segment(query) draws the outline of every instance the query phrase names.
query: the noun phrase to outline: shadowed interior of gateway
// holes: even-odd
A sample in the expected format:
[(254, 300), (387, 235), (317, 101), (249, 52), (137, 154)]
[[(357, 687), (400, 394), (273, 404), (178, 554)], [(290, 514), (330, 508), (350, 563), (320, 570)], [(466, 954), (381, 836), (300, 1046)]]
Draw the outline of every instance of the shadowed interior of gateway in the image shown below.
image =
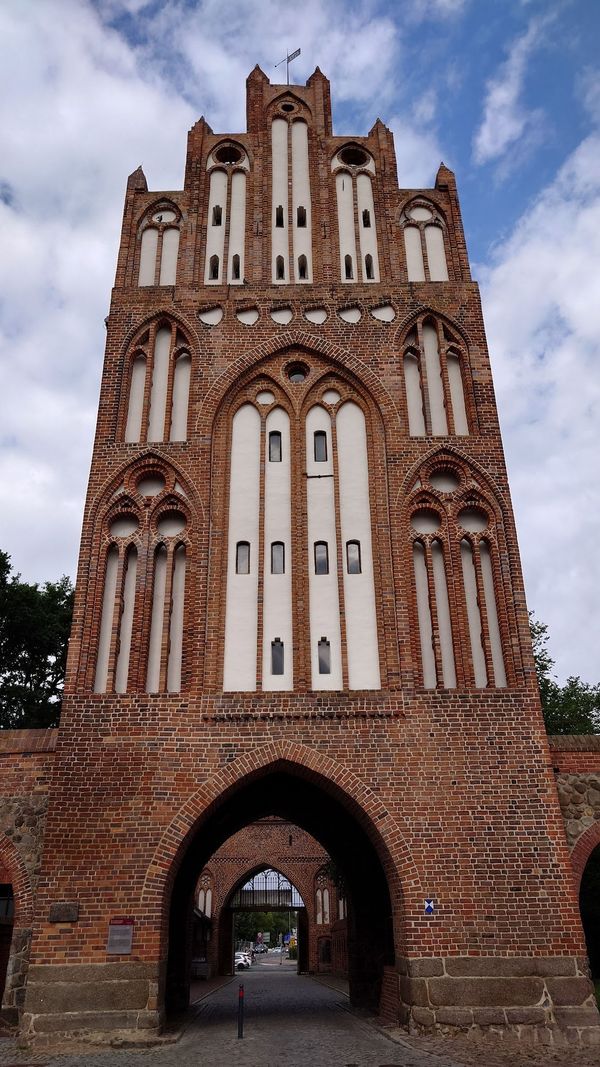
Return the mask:
[[(348, 802), (330, 782), (305, 779), (290, 766), (282, 763), (268, 772), (248, 778), (242, 786), (230, 789), (196, 826), (174, 880), (171, 900), (166, 998), (167, 1012), (180, 1011), (188, 1007), (191, 959), (190, 934), (194, 902), (194, 891), (199, 874), (214, 852), (232, 835), (250, 823), (270, 815), (276, 815), (290, 820), (312, 835), (330, 855), (344, 879), (350, 904), (348, 914), (348, 951), (350, 996), (353, 1006), (370, 1011), (378, 1009), (383, 966), (394, 963), (392, 912), (388, 884), (374, 844)], [(220, 959), (229, 954), (229, 948), (224, 949)]]

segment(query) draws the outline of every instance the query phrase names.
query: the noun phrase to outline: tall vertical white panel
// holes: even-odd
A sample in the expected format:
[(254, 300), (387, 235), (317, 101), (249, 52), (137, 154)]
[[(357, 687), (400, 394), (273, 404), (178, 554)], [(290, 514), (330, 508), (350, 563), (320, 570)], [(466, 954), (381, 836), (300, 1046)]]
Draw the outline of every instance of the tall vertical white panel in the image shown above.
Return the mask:
[(147, 286), (155, 284), (156, 258), (157, 253), (158, 237), (158, 230), (152, 227), (143, 231), (141, 241), (139, 274), (138, 281), (138, 286)]
[(169, 634), (169, 645), (167, 671), (167, 689), (169, 693), (178, 692), (181, 688), (185, 588), (186, 552), (184, 545), (179, 545), (174, 552), (173, 567), (171, 610)]
[[(289, 417), (284, 410), (277, 408), (270, 412), (266, 421), (266, 434), (264, 508), (263, 630), (262, 686), (264, 690), (291, 690), (293, 686), (292, 584), (291, 533), (291, 498), (290, 433)], [(284, 674), (272, 675), (271, 644), (278, 637), (284, 644)], [(284, 546), (284, 574), (271, 574), (271, 546), (273, 542), (282, 542)], [(281, 461), (269, 461), (269, 433), (274, 431), (281, 432)]]
[(497, 612), (491, 557), (489, 546), (483, 540), (480, 544), (480, 558), (489, 635), (495, 685), (499, 687), (506, 687), (507, 682), (502, 649), (502, 645)]
[(411, 281), (425, 281), (425, 275), (420, 230), (414, 226), (406, 226), (404, 230), (404, 239), (406, 255), (408, 280)]
[(185, 441), (187, 437), (188, 412), (191, 369), (191, 357), (186, 353), (181, 353), (175, 362), (172, 397), (172, 410), (170, 432), (170, 441)]
[[(340, 274), (342, 282), (356, 281), (357, 275), (356, 252), (353, 193), (353, 181), (351, 175), (346, 172), (341, 172), (336, 175), (336, 185), (339, 241), (340, 253)], [(346, 278), (346, 256), (351, 258), (352, 266), (352, 278)]]
[(102, 609), (97, 658), (94, 687), (94, 692), (105, 692), (107, 688), (110, 657), (110, 650), (116, 598), (116, 585), (118, 572), (119, 554), (116, 546), (112, 545), (108, 552), (106, 562)]
[[(336, 416), (340, 513), (343, 567), (343, 579), (349, 689), (380, 689), (379, 657), (372, 553), (367, 440), (364, 414), (358, 405), (347, 401), (339, 410)], [(348, 573), (346, 544), (350, 540), (360, 542), (361, 573)]]
[[(308, 145), (308, 127), (304, 121), (294, 122), (291, 128), (292, 168), (293, 243), (294, 259), (294, 270), (293, 275), (296, 281), (300, 281), (298, 264), (300, 256), (306, 256), (307, 266), (306, 277), (303, 281), (312, 282), (312, 232), (310, 179)], [(304, 208), (306, 213), (305, 226), (298, 227), (298, 207)]]
[[(239, 409), (233, 419), (231, 450), (229, 507), (228, 556), (223, 687), (225, 691), (254, 691), (256, 687), (259, 521), (260, 460), (260, 416), (254, 406), (247, 404)], [(250, 574), (236, 574), (236, 546), (239, 541), (250, 542)]]
[(446, 435), (448, 431), (446, 413), (444, 401), (444, 393), (439, 352), (437, 331), (434, 325), (427, 323), (423, 327), (423, 343), (431, 419), (431, 429), (433, 435)]
[[(356, 177), (359, 227), (359, 238), (361, 258), (361, 276), (363, 281), (372, 280), (378, 282), (380, 277), (378, 258), (377, 237), (372, 186), (372, 182), (366, 173), (361, 173)], [(371, 280), (367, 278), (365, 263), (367, 255), (371, 255), (373, 264), (373, 276)], [(363, 213), (367, 209), (371, 223), (370, 227), (365, 227), (363, 221)]]
[[(245, 267), (244, 261), (245, 239), (246, 191), (246, 174), (241, 171), (235, 171), (232, 176), (231, 189), (230, 224), (228, 254), (227, 280), (233, 284), (243, 284)], [(239, 277), (234, 279), (233, 268), (233, 259), (234, 255), (239, 255)]]
[(171, 331), (167, 328), (160, 328), (157, 333), (155, 338), (148, 432), (148, 441), (162, 441), (164, 437), (165, 415), (168, 382), (171, 336)]
[(180, 233), (178, 228), (170, 227), (163, 232), (163, 236), (160, 273), (159, 282), (160, 285), (175, 285), (176, 281), (177, 265)]
[(443, 230), (438, 226), (430, 225), (425, 227), (425, 239), (427, 254), (429, 273), (430, 281), (444, 281), (448, 280), (448, 273), (445, 252)]
[(454, 423), (454, 430), (457, 435), (468, 435), (469, 431), (465, 403), (462, 375), (459, 357), (455, 354), (449, 353), (447, 357), (447, 364), (452, 411)]
[[(272, 281), (288, 282), (290, 275), (289, 269), (288, 226), (288, 125), (285, 120), (277, 118), (273, 121), (271, 130), (272, 150), (272, 237), (271, 245), (272, 253)], [(284, 267), (284, 279), (277, 279), (276, 262), (279, 256), (283, 257)], [(283, 226), (277, 226), (277, 209), (281, 208)]]
[[(220, 170), (211, 171), (208, 213), (206, 224), (207, 241), (206, 239), (205, 284), (218, 284), (222, 282), (224, 275), (223, 257), (226, 221), (227, 177), (225, 172)], [(211, 261), (214, 255), (218, 257), (218, 274), (217, 278), (211, 278)], [(213, 225), (214, 207), (221, 207), (221, 220), (220, 225)]]
[(125, 442), (139, 442), (141, 436), (146, 370), (146, 357), (141, 354), (136, 356), (133, 362), (131, 375), (127, 421), (125, 432)]
[(146, 681), (146, 692), (155, 693), (160, 691), (160, 677), (162, 650), (167, 562), (167, 550), (164, 544), (158, 547), (154, 556), (154, 572), (153, 579), (151, 620)]
[(403, 358), (409, 427), (410, 436), (424, 436), (426, 431), (423, 408), (423, 400), (420, 368), (417, 356), (409, 352)]
[(440, 542), (434, 541), (431, 546), (431, 553), (440, 645), (442, 664), (443, 683), (446, 688), (456, 688), (456, 676), (451, 621), (443, 550)]
[(135, 600), (137, 565), (137, 549), (133, 545), (127, 549), (125, 560), (122, 601), (122, 609), (119, 630), (119, 646), (115, 674), (115, 692), (124, 693), (127, 689)]
[(475, 685), (482, 688), (487, 686), (487, 673), (484, 653), (482, 643), (482, 634), (481, 619), (478, 599), (476, 573), (473, 558), (473, 552), (471, 544), (467, 539), (463, 539), (460, 544), (463, 579), (474, 674)]
[[(337, 550), (331, 428), (331, 420), (327, 411), (318, 405), (309, 410), (306, 420), (306, 449), (308, 536), (308, 561), (309, 582), (311, 666), (312, 688), (316, 690), (340, 690), (343, 683), (337, 565)], [(320, 541), (328, 545), (329, 574), (315, 574), (314, 543)], [(319, 674), (318, 643), (323, 636), (330, 642), (331, 673)], [(315, 431), (325, 431), (327, 439), (327, 460), (318, 462), (314, 457), (314, 435)]]
[(423, 678), (424, 688), (435, 688), (437, 683), (437, 677), (433, 644), (433, 635), (425, 550), (422, 544), (418, 541), (413, 543), (413, 561), (420, 642)]

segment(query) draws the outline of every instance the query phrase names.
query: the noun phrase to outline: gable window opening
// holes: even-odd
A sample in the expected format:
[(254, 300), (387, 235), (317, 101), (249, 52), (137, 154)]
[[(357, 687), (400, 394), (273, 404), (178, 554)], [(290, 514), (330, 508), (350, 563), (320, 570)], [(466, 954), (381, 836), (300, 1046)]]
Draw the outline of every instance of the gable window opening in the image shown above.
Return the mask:
[(280, 431), (271, 431), (269, 434), (269, 462), (282, 462), (282, 436)]
[(350, 255), (346, 255), (344, 260), (345, 266), (345, 277), (348, 281), (353, 279), (353, 267), (352, 258)]
[(216, 254), (210, 257), (210, 280), (219, 280), (219, 258)]
[(285, 269), (284, 260), (282, 256), (277, 256), (276, 261), (276, 280), (285, 280)]
[(245, 541), (238, 541), (236, 547), (236, 573), (246, 575), (250, 573), (250, 543)]
[(300, 205), (297, 209), (297, 224), (298, 228), (305, 228), (307, 219), (306, 212), (306, 208)]
[(365, 258), (365, 271), (367, 280), (374, 280), (373, 258), (371, 254), (367, 254)]
[(347, 542), (346, 548), (347, 564), (347, 574), (361, 574), (361, 557), (360, 542), (357, 540), (352, 540)]
[(214, 205), (212, 213), (212, 226), (222, 226), (222, 207), (219, 205)]
[(279, 204), (276, 208), (276, 219), (275, 224), (277, 228), (283, 228), (284, 224), (283, 213), (283, 206)]
[(322, 636), (318, 643), (318, 658), (319, 674), (331, 674), (331, 654), (330, 643), (325, 636)]
[(298, 272), (300, 280), (307, 280), (307, 260), (305, 255), (300, 255), (298, 263)]
[(364, 209), (362, 213), (362, 222), (364, 228), (371, 228), (371, 222), (370, 213), (369, 209)]
[(327, 435), (325, 431), (315, 431), (314, 436), (314, 458), (315, 462), (327, 462)]
[(271, 643), (271, 671), (272, 675), (284, 675), (284, 645), (280, 638), (276, 637)]
[(324, 575), (329, 574), (329, 567), (328, 546), (327, 542), (319, 541), (314, 543), (314, 552), (315, 574), (318, 575)]
[(283, 542), (273, 542), (271, 545), (271, 574), (285, 574), (285, 546)]
[(234, 254), (232, 262), (232, 276), (234, 280), (240, 280), (240, 257), (238, 254)]

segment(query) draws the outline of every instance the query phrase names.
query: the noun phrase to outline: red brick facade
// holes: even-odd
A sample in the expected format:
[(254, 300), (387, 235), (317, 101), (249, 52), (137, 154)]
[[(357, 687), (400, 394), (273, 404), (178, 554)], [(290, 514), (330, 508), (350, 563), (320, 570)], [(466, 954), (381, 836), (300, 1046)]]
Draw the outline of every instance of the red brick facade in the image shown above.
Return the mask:
[[(366, 138), (332, 137), (328, 82), (318, 69), (305, 86), (272, 86), (258, 68), (248, 78), (248, 133), (218, 136), (201, 119), (190, 132), (183, 191), (150, 193), (141, 169), (129, 177), (115, 286), (111, 301), (97, 431), (84, 521), (64, 710), (52, 767), (43, 867), (36, 907), (23, 1028), (32, 1041), (75, 1028), (92, 1036), (157, 1031), (168, 1006), (186, 1003), (186, 939), (197, 876), (232, 835), (267, 815), (289, 820), (314, 837), (342, 870), (348, 889), (348, 965), (352, 1001), (416, 1026), (509, 1027), (524, 1036), (593, 1040), (598, 1022), (550, 752), (540, 713), (523, 586), (478, 290), (470, 275), (454, 176), (442, 165), (433, 190), (398, 189), (392, 134), (378, 121)], [(222, 692), (232, 415), (266, 389), (288, 414), (295, 444), (292, 467), (294, 688), (283, 691)], [(311, 690), (306, 510), (302, 426), (307, 411), (327, 387), (362, 410), (366, 429), (380, 689), (349, 690), (349, 657), (344, 651), (340, 691)], [(312, 283), (276, 285), (271, 279), (271, 120), (287, 114), (308, 122), (312, 223)], [(247, 156), (244, 285), (204, 284), (210, 153), (223, 142), (237, 144)], [(342, 282), (332, 157), (347, 144), (371, 156), (380, 281)], [(191, 368), (187, 440), (149, 440), (151, 374), (144, 372), (138, 443), (129, 438), (135, 374), (153, 364), (157, 330), (170, 330), (164, 389), (164, 417), (175, 405), (177, 358), (189, 353)], [(424, 676), (412, 544), (431, 554), (436, 539), (444, 560), (456, 684), (444, 683), (443, 621), (430, 588), (433, 688)], [(423, 204), (442, 226), (448, 281), (409, 281), (403, 236), (407, 206)], [(448, 412), (447, 432), (433, 434), (433, 378), (423, 393), (423, 434), (410, 433), (404, 355), (423, 365), (423, 329), (429, 323), (440, 341), (440, 389)], [(138, 285), (141, 238), (149, 216), (169, 211), (180, 232), (176, 285)], [(495, 598), (498, 640), (492, 612), (481, 610), (481, 666), (475, 664), (462, 573), (466, 550), (481, 604)], [(172, 671), (175, 556), (186, 559), (180, 684)], [(131, 954), (107, 955), (109, 921), (126, 915), (135, 921)], [(456, 432), (450, 361), (459, 368), (467, 432)], [(440, 532), (415, 536), (414, 515), (435, 512)], [(461, 525), (467, 510), (486, 517), (485, 534), (469, 532)], [(303, 383), (290, 383), (287, 368), (300, 359), (308, 372)], [(156, 691), (146, 692), (152, 644), (158, 665)], [(447, 472), (456, 488), (438, 492), (432, 476)], [(166, 574), (163, 601), (156, 595), (159, 554)], [(163, 520), (175, 512), (180, 531), (171, 537)], [(307, 321), (311, 309), (324, 309), (325, 322)], [(122, 666), (129, 624), (132, 636), (128, 662)], [(271, 314), (284, 309), (290, 321), (283, 327)], [(117, 611), (106, 594), (111, 573)], [(100, 671), (99, 641), (105, 642), (106, 662)], [(346, 648), (346, 619), (341, 611), (342, 650)], [(160, 490), (142, 491), (148, 476)], [(499, 678), (498, 646), (507, 684)]]

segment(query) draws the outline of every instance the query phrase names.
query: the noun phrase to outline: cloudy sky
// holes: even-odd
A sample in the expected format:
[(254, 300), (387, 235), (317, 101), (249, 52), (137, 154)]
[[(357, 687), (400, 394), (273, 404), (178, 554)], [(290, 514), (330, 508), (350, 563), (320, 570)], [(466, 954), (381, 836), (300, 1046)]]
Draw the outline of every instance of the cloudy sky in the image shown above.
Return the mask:
[(182, 188), (187, 129), (203, 113), (216, 132), (244, 130), (246, 76), (257, 61), (273, 82), (281, 79), (273, 64), (299, 46), (291, 80), (303, 82), (317, 64), (332, 81), (335, 133), (365, 135), (377, 116), (394, 130), (401, 186), (430, 186), (441, 159), (456, 171), (474, 274), (481, 286), (530, 608), (548, 625), (559, 678), (575, 673), (592, 683), (600, 679), (600, 65), (600, 2), (594, 0), (304, 0), (301, 4), (269, 0), (0, 0), (0, 130), (0, 544), (25, 579), (38, 582), (74, 573), (103, 356), (104, 328), (115, 265), (126, 176), (142, 163), (152, 190)]

